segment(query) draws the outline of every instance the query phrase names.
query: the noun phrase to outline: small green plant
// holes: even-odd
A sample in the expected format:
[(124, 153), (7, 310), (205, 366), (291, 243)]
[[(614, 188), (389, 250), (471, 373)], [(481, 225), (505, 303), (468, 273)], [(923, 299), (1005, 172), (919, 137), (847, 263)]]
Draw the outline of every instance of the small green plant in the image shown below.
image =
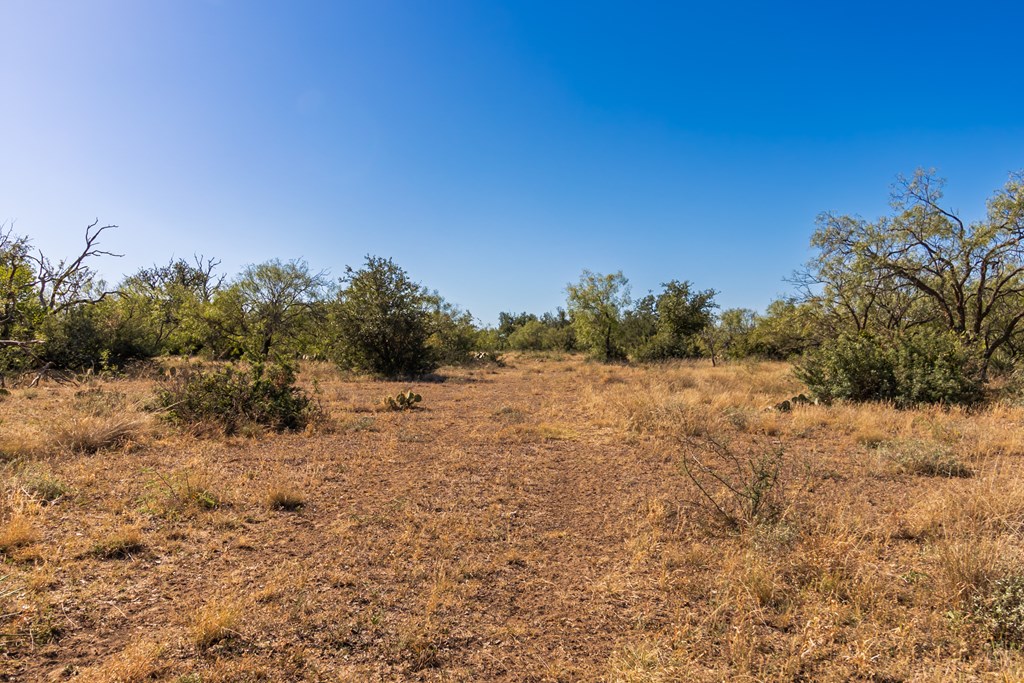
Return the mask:
[(68, 486), (47, 471), (32, 469), (23, 472), (20, 477), (22, 482), (22, 490), (36, 501), (45, 504), (54, 504), (68, 493)]
[(972, 606), (975, 617), (987, 626), (993, 642), (1008, 647), (1019, 648), (1024, 645), (1024, 575), (1017, 574), (996, 579), (983, 594), (974, 597)]
[(420, 403), (422, 399), (421, 395), (414, 393), (411, 389), (406, 392), (397, 394), (396, 396), (385, 396), (381, 402), (382, 407), (388, 410), (399, 411), (410, 410), (416, 407), (416, 404)]
[(265, 366), (257, 364), (246, 372), (229, 367), (213, 372), (181, 374), (157, 395), (157, 403), (173, 421), (188, 424), (217, 424), (229, 435), (243, 432), (254, 424), (278, 431), (301, 429), (323, 417), (323, 411), (315, 401), (295, 385), (294, 370), (284, 366)]

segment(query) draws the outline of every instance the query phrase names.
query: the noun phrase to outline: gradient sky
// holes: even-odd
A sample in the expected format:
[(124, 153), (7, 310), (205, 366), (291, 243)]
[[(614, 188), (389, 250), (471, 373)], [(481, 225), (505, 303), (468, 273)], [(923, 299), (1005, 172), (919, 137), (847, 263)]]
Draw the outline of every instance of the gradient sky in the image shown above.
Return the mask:
[(1018, 35), (1024, 23), (1024, 2), (689, 3), (589, 2), (341, 2), (225, 0), (0, 0), (0, 217), (53, 255), (71, 253), (94, 218), (121, 226), (103, 244), (127, 256), (97, 264), (108, 280), (173, 256), (214, 255), (231, 274), (248, 263), (299, 256), (337, 276), (368, 253), (392, 257), (415, 278), (492, 324), (501, 310), (544, 312), (564, 303), (564, 287), (584, 269), (625, 272), (637, 296), (672, 278), (719, 290), (719, 304), (760, 309), (789, 286), (782, 279), (805, 260), (816, 213), (830, 209), (874, 218), (887, 210), (889, 187), (896, 175), (931, 166), (948, 179), (948, 203), (973, 219), (983, 215), (985, 199), (1024, 163), (1024, 81)]

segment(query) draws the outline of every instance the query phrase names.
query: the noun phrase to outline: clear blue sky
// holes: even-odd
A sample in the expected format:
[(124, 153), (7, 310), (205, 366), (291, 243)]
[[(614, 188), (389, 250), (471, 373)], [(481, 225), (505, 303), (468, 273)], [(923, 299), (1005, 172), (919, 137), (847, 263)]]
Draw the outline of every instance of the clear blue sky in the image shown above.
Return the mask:
[(603, 273), (623, 269), (638, 295), (672, 278), (719, 290), (721, 305), (761, 308), (788, 286), (781, 280), (804, 261), (816, 213), (831, 209), (873, 217), (885, 212), (893, 176), (930, 166), (949, 179), (949, 203), (975, 218), (1009, 171), (1024, 168), (1024, 81), (1018, 37), (1024, 14), (1021, 2), (694, 3), (678, 2), (341, 2), (226, 0), (0, 0), (0, 216), (53, 254), (72, 252), (92, 218), (122, 226), (104, 244), (127, 256), (99, 264), (110, 281), (139, 267), (198, 252), (221, 258), (226, 272), (274, 257), (300, 257), (337, 275), (368, 253), (392, 257), (415, 278), (491, 323), (501, 310), (549, 311), (564, 301), (564, 287), (586, 267)]

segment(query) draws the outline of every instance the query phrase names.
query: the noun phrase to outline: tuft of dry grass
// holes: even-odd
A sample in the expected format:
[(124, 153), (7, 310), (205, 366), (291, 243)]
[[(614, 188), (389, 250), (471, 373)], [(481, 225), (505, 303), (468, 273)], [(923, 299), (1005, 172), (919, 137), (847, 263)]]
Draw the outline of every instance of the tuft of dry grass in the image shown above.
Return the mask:
[(993, 581), (1006, 574), (1009, 569), (1005, 543), (1000, 540), (994, 540), (982, 537), (947, 537), (939, 540), (935, 549), (938, 566), (937, 573), (941, 590), (948, 600), (955, 604), (983, 594)]
[(272, 510), (293, 512), (302, 509), (305, 504), (305, 499), (301, 491), (293, 487), (284, 485), (279, 485), (271, 488), (266, 497), (267, 505)]
[(120, 559), (130, 559), (146, 550), (142, 535), (137, 526), (123, 526), (106, 531), (92, 546), (91, 553), (98, 558), (107, 560)]
[(28, 516), (21, 512), (15, 512), (5, 521), (0, 524), (0, 552), (6, 553), (32, 544), (39, 540), (39, 534), (30, 521)]
[(72, 418), (57, 426), (54, 435), (55, 442), (63, 449), (79, 453), (92, 454), (103, 450), (125, 446), (138, 434), (141, 424), (139, 420), (132, 418), (105, 416), (86, 415)]
[(671, 651), (663, 644), (652, 640), (645, 640), (640, 642), (625, 645), (613, 654), (608, 663), (608, 673), (604, 680), (608, 683), (666, 683), (681, 680), (684, 673), (673, 659)]
[(134, 641), (101, 664), (84, 669), (78, 677), (82, 680), (91, 683), (139, 683), (143, 681), (155, 679), (166, 667), (160, 664), (160, 660), (165, 648), (161, 644), (151, 640)]
[(965, 478), (973, 476), (974, 472), (956, 457), (949, 448), (940, 444), (930, 443), (915, 440), (890, 443), (882, 448), (882, 454), (887, 457), (896, 472), (923, 476)]
[(231, 639), (240, 635), (236, 629), (239, 623), (242, 612), (240, 604), (236, 601), (220, 599), (215, 599), (205, 604), (192, 614), (188, 626), (188, 630), (191, 643), (201, 650), (207, 649), (223, 641)]

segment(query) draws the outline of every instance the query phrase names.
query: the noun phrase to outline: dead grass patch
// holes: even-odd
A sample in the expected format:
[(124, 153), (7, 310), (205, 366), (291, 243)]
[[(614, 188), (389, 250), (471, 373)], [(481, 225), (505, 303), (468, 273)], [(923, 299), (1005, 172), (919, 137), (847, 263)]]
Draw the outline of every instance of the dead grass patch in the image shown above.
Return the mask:
[(238, 601), (226, 599), (216, 599), (208, 602), (202, 606), (192, 614), (187, 625), (191, 643), (201, 650), (207, 649), (221, 642), (235, 638), (240, 635), (237, 629), (241, 618), (242, 610)]
[(266, 499), (267, 506), (272, 510), (294, 512), (302, 509), (305, 505), (305, 498), (300, 490), (292, 486), (281, 485), (273, 487), (267, 494)]
[(54, 432), (54, 440), (63, 449), (78, 453), (93, 454), (103, 450), (126, 446), (139, 434), (141, 421), (134, 418), (88, 415), (71, 418), (58, 425)]
[[(357, 411), (408, 386), (345, 376), (325, 366), (299, 376), (341, 419), (335, 431), (266, 432), (257, 440), (218, 434), (198, 440), (180, 430), (140, 427), (146, 449), (104, 448), (99, 456), (57, 447), (52, 425), (78, 418), (124, 418), (156, 390), (153, 379), (93, 380), (88, 387), (45, 385), (0, 401), (0, 440), (23, 444), (15, 462), (0, 464), (0, 521), (29, 530), (0, 563), (0, 638), (4, 675), (14, 680), (46, 680), (68, 663), (83, 680), (350, 680), (639, 681), (1018, 680), (1024, 657), (1015, 647), (1024, 518), (1024, 461), (1020, 457), (1024, 406), (987, 406), (970, 411), (842, 405), (796, 405), (786, 414), (770, 407), (801, 392), (785, 364), (684, 362), (642, 367), (516, 356), (507, 368), (446, 371), (455, 379), (430, 389), (429, 410), (389, 414)], [(745, 496), (759, 489), (757, 456), (767, 447), (782, 448), (787, 491), (771, 520), (742, 524), (725, 532), (692, 504), (701, 493), (680, 469), (680, 441), (726, 441), (741, 466), (724, 479)], [(975, 476), (919, 476), (888, 458), (890, 444), (954, 454)], [(310, 513), (272, 513), (281, 500), (300, 500)], [(123, 535), (125, 527), (137, 530), (141, 555)]]
[(79, 678), (89, 683), (140, 683), (144, 681), (154, 679), (161, 674), (166, 667), (159, 662), (165, 648), (161, 644), (147, 639), (129, 644), (126, 648), (112, 656), (102, 664), (87, 668), (80, 673)]
[(146, 550), (141, 531), (135, 526), (122, 526), (105, 530), (92, 546), (91, 554), (98, 558), (106, 560), (123, 559), (132, 559)]
[(4, 522), (0, 523), (0, 552), (7, 553), (36, 543), (40, 537), (39, 533), (26, 514), (19, 512), (14, 512)]
[(937, 573), (941, 590), (948, 600), (955, 604), (960, 604), (976, 596), (984, 594), (993, 581), (1007, 573), (1009, 569), (1005, 543), (1001, 540), (981, 537), (946, 537), (939, 540), (935, 549), (938, 566)]

